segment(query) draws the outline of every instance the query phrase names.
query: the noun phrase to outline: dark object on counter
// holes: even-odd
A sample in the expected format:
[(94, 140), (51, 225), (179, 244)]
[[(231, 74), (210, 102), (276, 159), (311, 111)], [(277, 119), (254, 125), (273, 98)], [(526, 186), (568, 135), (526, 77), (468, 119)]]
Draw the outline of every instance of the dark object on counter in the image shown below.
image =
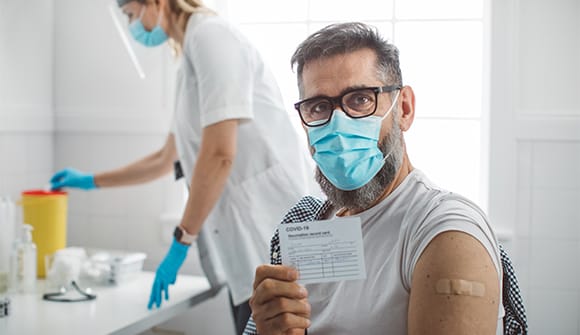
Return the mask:
[(71, 302), (88, 301), (96, 299), (96, 294), (91, 294), (86, 291), (84, 291), (79, 287), (75, 281), (71, 281), (71, 285), (81, 296), (77, 298), (71, 298), (65, 296), (69, 290), (63, 287), (59, 292), (51, 293), (47, 293), (43, 295), (43, 300), (59, 302)]
[(0, 318), (9, 316), (10, 312), (10, 302), (9, 298), (2, 298), (4, 299), (0, 299)]

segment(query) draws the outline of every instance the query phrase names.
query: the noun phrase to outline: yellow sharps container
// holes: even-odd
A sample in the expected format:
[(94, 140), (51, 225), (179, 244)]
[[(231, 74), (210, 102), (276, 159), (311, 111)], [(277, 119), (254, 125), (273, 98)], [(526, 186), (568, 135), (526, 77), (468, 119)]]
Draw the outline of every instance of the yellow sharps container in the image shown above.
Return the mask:
[(67, 207), (67, 192), (57, 191), (31, 190), (22, 192), (23, 223), (30, 224), (33, 228), (32, 235), (33, 241), (37, 247), (37, 272), (38, 278), (45, 278), (45, 256), (55, 252), (66, 247)]

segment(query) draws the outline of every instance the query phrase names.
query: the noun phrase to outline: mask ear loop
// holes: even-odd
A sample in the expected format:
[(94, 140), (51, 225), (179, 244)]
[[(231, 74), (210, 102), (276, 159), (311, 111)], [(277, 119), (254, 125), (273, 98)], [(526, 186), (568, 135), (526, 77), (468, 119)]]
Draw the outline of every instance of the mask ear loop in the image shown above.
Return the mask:
[[(391, 106), (385, 115), (381, 118), (381, 122), (390, 114), (397, 102), (398, 98), (400, 94), (400, 89), (399, 89), (396, 94), (395, 98)], [(395, 149), (391, 149), (387, 155), (383, 158), (382, 163), (384, 164), (388, 158), (389, 158), (392, 153), (392, 151)]]
[(381, 121), (385, 119), (391, 112), (396, 104), (399, 96), (400, 94), (400, 89), (398, 89), (396, 94), (395, 99), (394, 99), (392, 104), (389, 109), (381, 119)]

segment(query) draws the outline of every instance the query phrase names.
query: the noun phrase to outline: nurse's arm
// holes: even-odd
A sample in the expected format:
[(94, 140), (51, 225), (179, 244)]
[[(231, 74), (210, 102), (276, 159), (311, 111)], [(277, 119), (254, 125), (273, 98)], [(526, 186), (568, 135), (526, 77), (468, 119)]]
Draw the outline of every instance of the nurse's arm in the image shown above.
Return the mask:
[(454, 231), (448, 231), (438, 235), (430, 242), (419, 259), (413, 273), (408, 314), (408, 334), (412, 335), (419, 334), (480, 334), (491, 335), (495, 334), (498, 320), (499, 297), (499, 281), (497, 272), (490, 256), (483, 245), (472, 236), (462, 232)]
[(181, 225), (190, 234), (198, 234), (203, 223), (213, 208), (220, 197), (231, 171), (236, 154), (237, 146), (237, 134), (238, 120), (234, 119), (219, 122), (208, 126), (203, 129), (200, 149), (192, 174), (189, 196), (181, 223)]
[(156, 179), (169, 173), (173, 170), (173, 164), (177, 157), (175, 142), (173, 134), (169, 134), (163, 146), (158, 150), (134, 162), (120, 168), (95, 174), (94, 179), (96, 186), (101, 187), (111, 187), (132, 185), (145, 183)]

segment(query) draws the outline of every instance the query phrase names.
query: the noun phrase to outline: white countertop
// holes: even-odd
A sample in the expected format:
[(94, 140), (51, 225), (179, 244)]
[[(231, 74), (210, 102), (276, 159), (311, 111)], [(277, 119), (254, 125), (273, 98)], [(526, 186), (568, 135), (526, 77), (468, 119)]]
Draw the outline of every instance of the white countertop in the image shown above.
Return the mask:
[[(79, 302), (56, 302), (42, 300), (42, 292), (35, 294), (14, 294), (10, 296), (11, 304), (9, 317), (0, 318), (0, 334), (4, 335), (69, 334), (118, 334), (136, 334), (168, 320), (218, 293), (219, 289), (211, 289), (205, 277), (179, 275), (175, 285), (169, 286), (169, 301), (164, 301), (160, 309), (147, 310), (147, 305), (154, 276), (153, 272), (141, 272), (126, 282), (115, 286), (101, 287), (94, 287), (93, 291), (97, 296), (96, 300)], [(41, 280), (38, 288), (42, 287)]]

